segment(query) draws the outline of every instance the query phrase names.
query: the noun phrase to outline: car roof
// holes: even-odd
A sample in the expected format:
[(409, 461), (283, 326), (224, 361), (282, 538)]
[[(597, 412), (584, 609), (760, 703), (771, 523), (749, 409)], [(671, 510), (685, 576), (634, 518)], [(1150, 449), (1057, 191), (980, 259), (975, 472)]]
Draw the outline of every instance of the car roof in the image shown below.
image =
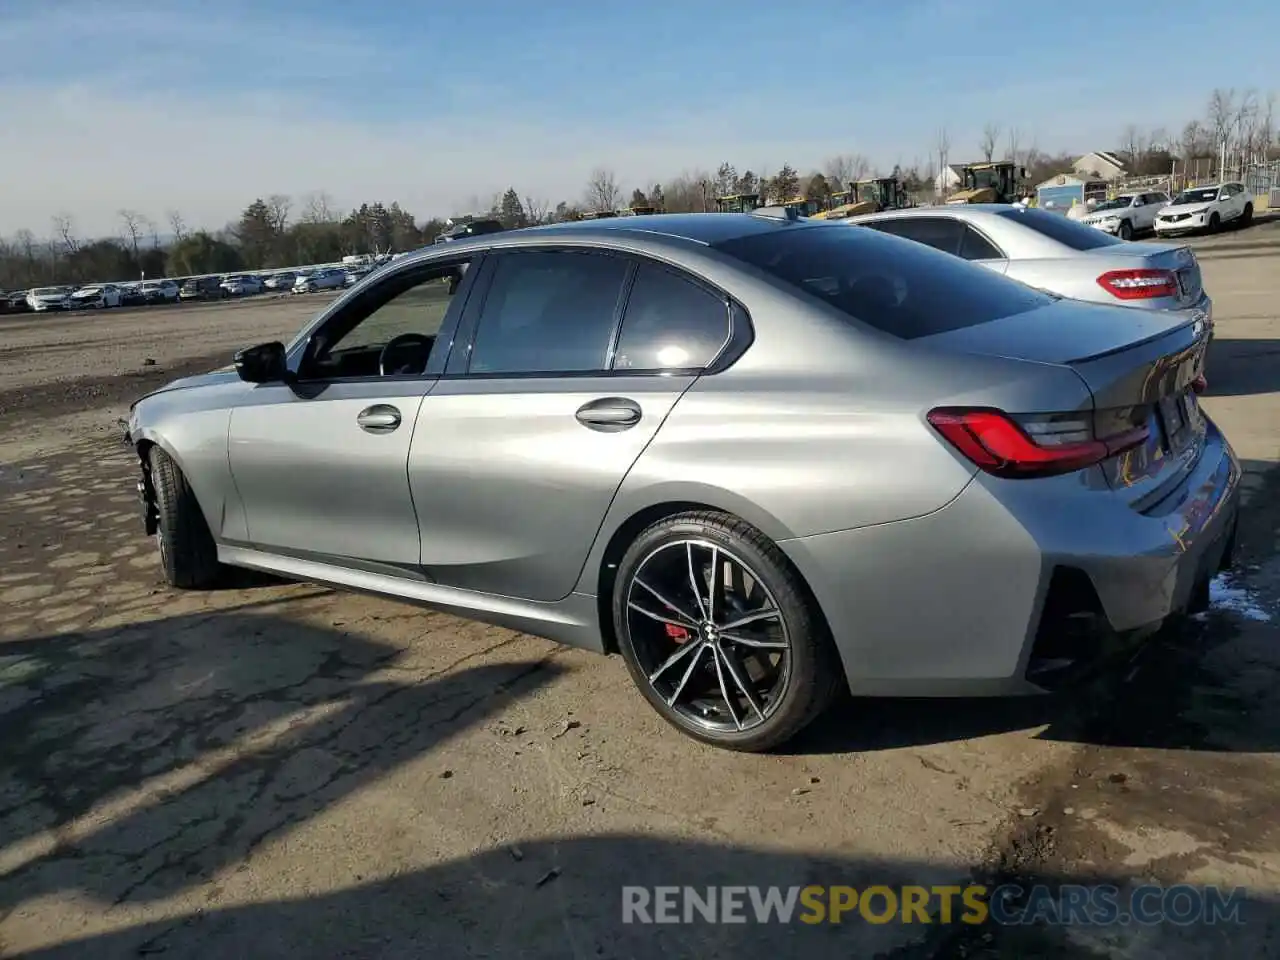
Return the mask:
[(760, 214), (707, 213), (645, 215), (551, 224), (459, 238), (447, 244), (431, 244), (408, 253), (396, 263), (410, 265), (429, 260), (446, 259), (466, 250), (495, 250), (552, 243), (559, 239), (590, 245), (632, 245), (636, 243), (683, 246), (691, 244), (707, 247), (749, 236), (784, 229), (809, 229), (832, 227), (834, 223)]

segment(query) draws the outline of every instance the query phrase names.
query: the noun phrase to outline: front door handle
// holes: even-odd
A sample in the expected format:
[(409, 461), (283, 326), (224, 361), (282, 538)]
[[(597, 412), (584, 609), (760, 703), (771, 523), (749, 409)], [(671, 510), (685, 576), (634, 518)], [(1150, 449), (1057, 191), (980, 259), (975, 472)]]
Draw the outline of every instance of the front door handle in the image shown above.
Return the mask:
[(634, 426), (640, 422), (642, 415), (642, 410), (636, 402), (627, 398), (610, 397), (591, 401), (578, 409), (575, 416), (578, 421), (588, 428), (602, 432), (617, 432)]
[(396, 407), (384, 404), (377, 404), (362, 410), (357, 417), (357, 422), (361, 428), (370, 433), (391, 433), (401, 425), (401, 413)]

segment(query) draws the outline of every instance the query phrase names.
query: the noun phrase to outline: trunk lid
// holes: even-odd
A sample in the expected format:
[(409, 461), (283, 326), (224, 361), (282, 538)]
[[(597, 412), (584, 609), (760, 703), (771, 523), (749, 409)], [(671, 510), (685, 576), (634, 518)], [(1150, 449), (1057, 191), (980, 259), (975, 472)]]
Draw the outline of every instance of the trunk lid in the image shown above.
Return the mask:
[[(1102, 462), (1100, 479), (1111, 489), (1124, 491), (1136, 509), (1146, 509), (1163, 498), (1194, 465), (1204, 444), (1206, 426), (1192, 383), (1203, 374), (1209, 331), (1204, 315), (1196, 311), (1138, 311), (1120, 307), (1098, 306), (1063, 300), (1041, 309), (927, 338), (931, 344), (951, 350), (1069, 367), (1085, 382), (1094, 400), (1094, 435), (1105, 439), (1142, 426), (1148, 430), (1146, 442)], [(1015, 411), (1019, 413), (1057, 413), (1053, 411)]]

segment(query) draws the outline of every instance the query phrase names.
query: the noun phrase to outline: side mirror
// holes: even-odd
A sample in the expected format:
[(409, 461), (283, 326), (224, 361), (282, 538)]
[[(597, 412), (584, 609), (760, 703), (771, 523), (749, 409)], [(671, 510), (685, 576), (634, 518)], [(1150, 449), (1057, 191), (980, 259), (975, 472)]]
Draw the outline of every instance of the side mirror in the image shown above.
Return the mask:
[(282, 342), (269, 342), (240, 350), (235, 354), (234, 365), (238, 376), (243, 380), (250, 383), (264, 383), (281, 382), (287, 379), (288, 373), (286, 351)]

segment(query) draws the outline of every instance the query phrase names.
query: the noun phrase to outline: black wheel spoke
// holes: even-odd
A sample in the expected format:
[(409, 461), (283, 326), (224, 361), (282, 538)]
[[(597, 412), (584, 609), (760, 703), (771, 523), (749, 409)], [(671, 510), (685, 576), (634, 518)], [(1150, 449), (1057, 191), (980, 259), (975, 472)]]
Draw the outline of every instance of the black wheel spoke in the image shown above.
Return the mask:
[(687, 562), (690, 584), (696, 602), (698, 606), (701, 620), (706, 620), (710, 619), (707, 607), (703, 602), (693, 551), (694, 544), (686, 541), (686, 548)]
[(725, 677), (725, 671), (722, 667), (723, 657), (718, 648), (712, 647), (716, 677), (725, 706), (737, 730), (743, 730), (743, 722), (734, 703), (734, 698), (730, 695)]
[(693, 648), (695, 652), (679, 682), (671, 694), (667, 699), (668, 706), (674, 706), (687, 685), (701, 658), (701, 653), (705, 648), (700, 645), (695, 645)]
[(775, 607), (751, 612), (719, 626), (722, 633), (735, 630), (739, 628), (750, 624), (772, 619), (779, 619), (781, 615)]
[(786, 640), (777, 640), (744, 636), (739, 634), (722, 631), (720, 635), (724, 640), (734, 644), (764, 650), (787, 650), (789, 645)]
[(732, 656), (728, 651), (722, 648), (718, 648), (718, 653), (728, 673), (757, 717), (761, 720), (765, 720), (765, 713), (748, 679), (744, 678), (735, 664)]

